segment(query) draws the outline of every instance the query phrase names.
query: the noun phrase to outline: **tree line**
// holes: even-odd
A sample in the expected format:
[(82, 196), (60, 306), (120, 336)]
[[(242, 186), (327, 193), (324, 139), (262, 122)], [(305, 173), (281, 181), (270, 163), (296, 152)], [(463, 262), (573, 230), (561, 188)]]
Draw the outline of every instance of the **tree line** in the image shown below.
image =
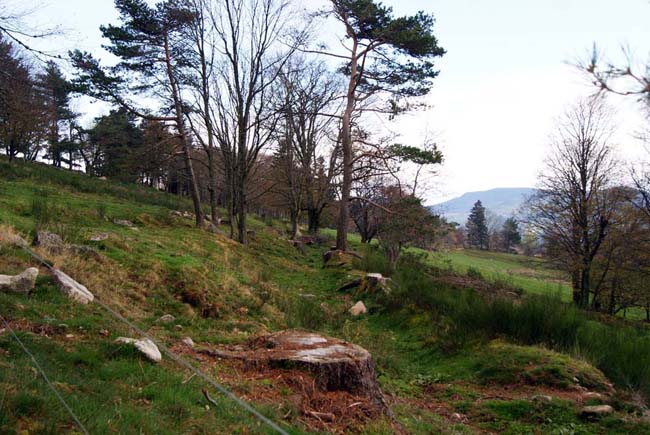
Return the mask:
[[(48, 162), (62, 168), (83, 170), (89, 175), (142, 184), (191, 197), (197, 227), (229, 221), (231, 238), (247, 243), (247, 214), (254, 211), (289, 217), (291, 238), (297, 237), (301, 221), (315, 234), (325, 221), (337, 228), (337, 249), (348, 250), (348, 231), (364, 219), (375, 224), (369, 239), (379, 236), (391, 246), (387, 253), (418, 237), (394, 230), (386, 216), (397, 216), (423, 230), (437, 221), (422, 204), (419, 174), (443, 161), (435, 143), (409, 146), (376, 131), (371, 122), (377, 115), (387, 120), (422, 106), (438, 73), (434, 61), (445, 54), (433, 33), (434, 17), (426, 12), (396, 18), (392, 9), (372, 0), (330, 0), (325, 8), (310, 14), (300, 13), (295, 2), (284, 0), (167, 0), (151, 5), (143, 0), (114, 0), (120, 22), (100, 27), (106, 50), (118, 61), (106, 66), (98, 54), (72, 50), (68, 56), (74, 74), (67, 78), (55, 60), (30, 57), (30, 46), (0, 21), (0, 70), (4, 76), (0, 84), (0, 147), (10, 160), (18, 158)], [(71, 109), (71, 100), (81, 95), (109, 103), (113, 109), (86, 128), (79, 125), (79, 115)], [(332, 24), (330, 38), (338, 41), (333, 49), (319, 40), (313, 29), (325, 22)]]

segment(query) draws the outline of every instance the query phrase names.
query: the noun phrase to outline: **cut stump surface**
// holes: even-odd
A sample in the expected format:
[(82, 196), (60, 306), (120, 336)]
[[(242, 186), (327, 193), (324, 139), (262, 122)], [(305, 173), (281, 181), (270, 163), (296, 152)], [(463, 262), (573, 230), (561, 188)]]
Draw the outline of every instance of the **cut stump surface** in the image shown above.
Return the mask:
[(253, 365), (265, 364), (274, 367), (296, 368), (309, 371), (314, 377), (320, 389), (327, 391), (343, 390), (358, 395), (368, 397), (382, 412), (389, 413), (385, 399), (377, 381), (374, 362), (370, 353), (361, 347), (338, 339), (301, 331), (289, 330), (257, 338), (243, 345), (232, 346), (225, 349), (203, 351), (213, 356), (226, 359), (238, 359)]

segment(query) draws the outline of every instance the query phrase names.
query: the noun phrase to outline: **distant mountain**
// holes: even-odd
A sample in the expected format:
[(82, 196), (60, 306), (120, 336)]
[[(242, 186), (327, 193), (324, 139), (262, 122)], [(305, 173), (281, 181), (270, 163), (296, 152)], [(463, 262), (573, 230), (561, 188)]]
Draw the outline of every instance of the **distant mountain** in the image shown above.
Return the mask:
[(536, 191), (532, 188), (497, 188), (491, 190), (476, 192), (468, 192), (459, 197), (430, 207), (434, 212), (442, 214), (448, 221), (463, 224), (465, 223), (472, 207), (480, 199), (484, 207), (493, 213), (505, 218), (517, 213), (520, 208), (526, 199)]

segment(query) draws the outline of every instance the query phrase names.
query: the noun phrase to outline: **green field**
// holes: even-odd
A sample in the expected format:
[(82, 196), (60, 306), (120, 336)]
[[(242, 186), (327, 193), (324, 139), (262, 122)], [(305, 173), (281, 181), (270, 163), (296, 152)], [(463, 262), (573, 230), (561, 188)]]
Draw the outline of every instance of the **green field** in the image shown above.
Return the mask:
[(562, 273), (554, 269), (542, 259), (511, 254), (474, 250), (458, 250), (456, 251), (430, 253), (428, 257), (433, 265), (440, 267), (448, 267), (461, 274), (467, 274), (470, 268), (477, 270), (488, 280), (507, 282), (529, 294), (559, 294), (563, 301), (571, 301), (571, 291), (570, 284)]

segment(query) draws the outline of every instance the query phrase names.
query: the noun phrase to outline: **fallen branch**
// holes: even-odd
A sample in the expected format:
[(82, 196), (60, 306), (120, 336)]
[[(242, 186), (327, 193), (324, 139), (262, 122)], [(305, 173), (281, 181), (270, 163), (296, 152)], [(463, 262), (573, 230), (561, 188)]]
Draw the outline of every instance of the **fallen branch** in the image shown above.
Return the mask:
[(317, 419), (322, 422), (334, 422), (336, 418), (336, 416), (332, 413), (327, 413), (312, 411), (305, 411), (305, 414), (313, 417)]
[(207, 390), (208, 389), (203, 388), (201, 391), (207, 401), (211, 404), (216, 407), (218, 407), (218, 403), (213, 399), (210, 396)]

